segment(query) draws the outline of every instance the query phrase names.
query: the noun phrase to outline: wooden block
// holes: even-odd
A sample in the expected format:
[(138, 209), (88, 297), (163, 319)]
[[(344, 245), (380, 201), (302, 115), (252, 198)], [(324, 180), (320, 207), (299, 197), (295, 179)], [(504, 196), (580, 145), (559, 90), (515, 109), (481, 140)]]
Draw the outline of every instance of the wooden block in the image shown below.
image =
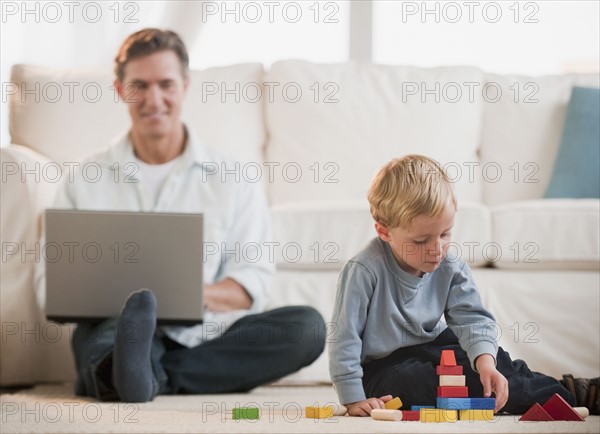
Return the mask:
[(554, 420), (571, 421), (585, 421), (559, 394), (554, 394), (542, 407)]
[(334, 415), (334, 408), (331, 406), (326, 406), (324, 407), (305, 407), (305, 417), (308, 418), (320, 419), (329, 418)]
[(439, 386), (462, 386), (462, 387), (466, 386), (466, 379), (464, 375), (440, 375), (439, 378)]
[(443, 422), (456, 422), (458, 419), (458, 413), (456, 410), (434, 409), (426, 409), (424, 408), (420, 410), (420, 422), (436, 422), (438, 423)]
[(437, 386), (437, 397), (458, 398), (464, 398), (468, 397), (468, 388), (465, 386)]
[(334, 407), (334, 411), (333, 416), (343, 416), (347, 414), (347, 409), (345, 406), (341, 405), (336, 405), (338, 406)]
[(394, 409), (372, 409), (371, 412), (371, 417), (376, 420), (389, 421), (402, 421), (402, 411)]
[(442, 366), (455, 366), (457, 365), (454, 352), (453, 350), (442, 350), (440, 362), (441, 367)]
[(234, 420), (249, 419), (259, 419), (260, 415), (259, 408), (251, 407), (242, 407), (238, 408), (232, 408), (232, 417)]
[(429, 408), (431, 409), (436, 407), (434, 406), (426, 406), (415, 405), (411, 406), (411, 411), (420, 411), (421, 408)]
[(492, 410), (496, 409), (495, 408), (496, 404), (495, 398), (470, 398), (471, 400), (471, 409)]
[(439, 375), (463, 375), (463, 366), (457, 365), (459, 366), (439, 366), (439, 364), (436, 368), (436, 374)]
[(494, 411), (492, 410), (468, 409), (470, 410), (459, 410), (459, 420), (465, 420), (474, 421), (476, 420), (489, 421), (493, 420), (494, 416)]
[(539, 403), (535, 403), (518, 421), (552, 421), (554, 420), (543, 408)]
[(387, 409), (396, 410), (401, 408), (403, 404), (399, 397), (396, 397), (391, 400), (387, 402), (384, 405), (386, 410)]
[(420, 419), (420, 410), (418, 411), (401, 411), (402, 413), (402, 421), (419, 421)]
[(373, 409), (371, 412), (371, 417), (376, 420), (389, 421), (420, 421), (420, 411), (404, 411), (392, 409)]
[(441, 409), (456, 410), (466, 410), (471, 409), (471, 402), (470, 398), (449, 398), (437, 397), (437, 408)]
[(589, 409), (586, 407), (573, 407), (574, 410), (584, 419), (589, 416)]

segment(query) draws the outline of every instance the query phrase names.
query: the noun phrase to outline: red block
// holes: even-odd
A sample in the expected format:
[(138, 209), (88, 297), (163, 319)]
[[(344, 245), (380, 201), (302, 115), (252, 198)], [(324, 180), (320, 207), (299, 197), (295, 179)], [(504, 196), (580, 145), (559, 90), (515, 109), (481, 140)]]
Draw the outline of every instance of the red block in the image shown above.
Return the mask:
[(437, 366), (436, 369), (436, 373), (438, 376), (441, 375), (463, 375), (463, 367), (459, 365), (457, 366)]
[(437, 396), (445, 398), (468, 398), (468, 387), (458, 386), (437, 386)]
[(571, 421), (585, 421), (559, 394), (554, 394), (542, 407), (554, 420)]
[(456, 362), (455, 355), (453, 350), (443, 350), (441, 354), (441, 358), (440, 365), (443, 366), (456, 366)]
[(420, 421), (420, 411), (406, 411), (402, 410), (402, 421)]
[(554, 421), (554, 420), (543, 407), (538, 404), (540, 403), (535, 403), (518, 421)]

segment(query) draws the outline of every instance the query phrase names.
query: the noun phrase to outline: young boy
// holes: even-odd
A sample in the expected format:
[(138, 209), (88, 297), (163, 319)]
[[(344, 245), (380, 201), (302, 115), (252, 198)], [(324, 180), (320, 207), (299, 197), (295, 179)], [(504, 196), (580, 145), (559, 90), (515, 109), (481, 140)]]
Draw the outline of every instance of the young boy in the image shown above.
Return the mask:
[(412, 405), (436, 405), (437, 383), (436, 367), (443, 349), (454, 350), (458, 364), (463, 365), (470, 396), (489, 397), (495, 393), (496, 409), (515, 414), (523, 413), (536, 402), (543, 403), (556, 392), (572, 405), (576, 404), (574, 396), (555, 379), (531, 371), (522, 360), (512, 361), (507, 353), (497, 346), (495, 318), (483, 307), (468, 265), (447, 252), (458, 204), (452, 184), (440, 165), (425, 156), (409, 155), (393, 160), (381, 169), (370, 186), (368, 197), (377, 235), (363, 250), (345, 265), (339, 278), (333, 320), (337, 327), (335, 342), (330, 344), (330, 373), (341, 403), (347, 406), (351, 416), (369, 416), (372, 409), (384, 408), (384, 403), (398, 395), (407, 409)]

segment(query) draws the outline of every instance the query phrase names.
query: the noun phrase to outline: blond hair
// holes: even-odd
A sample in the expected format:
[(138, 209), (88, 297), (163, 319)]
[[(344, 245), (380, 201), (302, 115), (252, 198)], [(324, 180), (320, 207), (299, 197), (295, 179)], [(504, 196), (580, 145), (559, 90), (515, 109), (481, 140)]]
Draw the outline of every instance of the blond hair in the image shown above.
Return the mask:
[(408, 155), (401, 158), (394, 159), (388, 163), (380, 170), (371, 183), (368, 194), (371, 214), (376, 221), (391, 228), (400, 227), (407, 228), (415, 217), (422, 215), (430, 217), (440, 216), (450, 205), (457, 209), (457, 201), (452, 183), (445, 171), (435, 160), (419, 155)]

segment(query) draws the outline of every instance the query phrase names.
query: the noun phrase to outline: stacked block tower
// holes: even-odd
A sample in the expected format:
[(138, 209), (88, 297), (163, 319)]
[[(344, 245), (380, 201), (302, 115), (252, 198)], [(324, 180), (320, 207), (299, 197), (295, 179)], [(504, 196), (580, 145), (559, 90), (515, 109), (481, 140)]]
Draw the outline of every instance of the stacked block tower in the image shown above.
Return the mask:
[(439, 385), (437, 389), (437, 408), (420, 407), (420, 418), (421, 422), (455, 422), (458, 420), (492, 420), (494, 416), (495, 398), (470, 398), (466, 381), (462, 366), (458, 366), (456, 362), (454, 351), (450, 350), (443, 350), (441, 356), (440, 365), (436, 367), (436, 372), (439, 377)]

